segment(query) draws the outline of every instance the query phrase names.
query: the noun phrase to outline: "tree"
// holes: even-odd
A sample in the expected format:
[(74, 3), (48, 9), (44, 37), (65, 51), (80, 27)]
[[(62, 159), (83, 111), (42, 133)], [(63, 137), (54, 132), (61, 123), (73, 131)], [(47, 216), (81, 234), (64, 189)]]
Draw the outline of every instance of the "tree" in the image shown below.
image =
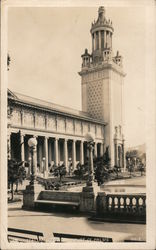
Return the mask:
[(64, 175), (65, 177), (66, 173), (66, 169), (64, 164), (60, 165), (62, 166), (56, 166), (54, 170), (54, 176), (58, 176), (59, 177), (59, 181), (61, 182)]
[(134, 164), (133, 159), (130, 159), (129, 157), (127, 165), (128, 169), (128, 170), (130, 173), (130, 178), (134, 169)]
[(97, 180), (98, 184), (99, 185), (103, 184), (105, 179), (106, 181), (109, 178), (110, 174), (110, 169), (109, 171), (110, 165), (109, 148), (110, 147), (107, 147), (105, 152), (103, 156), (104, 157), (95, 158), (94, 161), (95, 178)]
[(81, 165), (79, 162), (76, 167), (76, 171), (75, 169), (74, 174), (80, 178), (81, 179), (88, 174), (88, 164)]
[(145, 166), (142, 162), (141, 160), (139, 163), (138, 169), (141, 173), (141, 177), (142, 176), (144, 171), (145, 171)]
[(11, 185), (11, 191), (12, 197), (11, 195), (11, 200), (13, 200), (14, 196), (14, 184), (20, 183), (24, 182), (22, 181), (26, 178), (26, 174), (25, 167), (23, 165), (24, 161), (18, 162), (17, 161), (12, 159), (8, 159), (8, 184)]
[(114, 167), (114, 171), (112, 172), (115, 172), (117, 176), (118, 179), (118, 177), (119, 172), (121, 172), (121, 167), (116, 165)]

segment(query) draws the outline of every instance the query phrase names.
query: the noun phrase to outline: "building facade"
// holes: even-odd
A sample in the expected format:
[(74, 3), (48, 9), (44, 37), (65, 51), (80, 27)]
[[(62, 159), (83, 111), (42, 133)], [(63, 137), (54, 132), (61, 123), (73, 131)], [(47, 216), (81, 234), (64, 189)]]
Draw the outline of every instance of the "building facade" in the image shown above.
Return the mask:
[(112, 55), (112, 39), (113, 29), (111, 21), (105, 18), (105, 9), (100, 7), (98, 13), (98, 17), (97, 21), (93, 23), (91, 28), (92, 44), (92, 54), (88, 53), (87, 48), (82, 56), (82, 69), (79, 73), (81, 77), (82, 95), (82, 111), (75, 110), (44, 101), (17, 93), (14, 93), (8, 90), (8, 157), (24, 161), (31, 161), (28, 145), (28, 139), (34, 135), (37, 139), (37, 150), (36, 159), (39, 171), (48, 175), (50, 166), (54, 164), (57, 166), (63, 162), (68, 172), (71, 164), (74, 171), (78, 162), (84, 164), (88, 156), (87, 143), (85, 136), (89, 131), (94, 135), (95, 139), (94, 156), (102, 156), (107, 146), (109, 147), (111, 162), (111, 166), (118, 165), (124, 168), (124, 140), (122, 132), (123, 122), (123, 80), (124, 74), (122, 66), (122, 58), (118, 52), (114, 58)]

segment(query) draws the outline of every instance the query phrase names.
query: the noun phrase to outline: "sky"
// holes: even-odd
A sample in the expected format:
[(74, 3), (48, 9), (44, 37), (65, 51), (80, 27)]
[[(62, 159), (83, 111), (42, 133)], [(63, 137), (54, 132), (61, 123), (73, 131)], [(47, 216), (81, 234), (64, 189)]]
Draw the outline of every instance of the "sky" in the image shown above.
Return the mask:
[[(8, 86), (10, 90), (55, 103), (76, 109), (81, 110), (81, 79), (78, 73), (81, 69), (81, 57), (86, 47), (91, 54), (91, 37), (90, 32), (91, 24), (97, 17), (98, 7), (10, 7), (8, 11), (8, 49), (11, 59), (10, 69), (8, 72)], [(110, 7), (106, 8), (106, 17), (112, 20), (114, 29), (113, 40), (113, 49), (114, 55), (118, 49), (123, 57), (123, 64), (126, 75), (124, 82), (124, 104), (125, 122), (124, 126), (126, 143), (127, 146), (136, 146), (145, 143), (145, 84), (146, 34), (145, 24), (146, 24), (145, 6), (133, 7)]]

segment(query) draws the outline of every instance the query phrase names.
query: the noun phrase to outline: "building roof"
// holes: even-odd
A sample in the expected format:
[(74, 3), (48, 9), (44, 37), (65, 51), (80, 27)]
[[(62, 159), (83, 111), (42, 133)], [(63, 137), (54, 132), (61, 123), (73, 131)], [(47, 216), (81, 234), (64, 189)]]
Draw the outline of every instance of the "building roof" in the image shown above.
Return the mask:
[(15, 103), (22, 104), (28, 106), (30, 106), (36, 108), (43, 109), (50, 112), (55, 112), (55, 113), (76, 118), (85, 120), (101, 124), (106, 125), (106, 124), (104, 121), (93, 118), (86, 112), (85, 112), (67, 107), (53, 103), (47, 101), (32, 97), (19, 93), (8, 90), (8, 98), (14, 99)]

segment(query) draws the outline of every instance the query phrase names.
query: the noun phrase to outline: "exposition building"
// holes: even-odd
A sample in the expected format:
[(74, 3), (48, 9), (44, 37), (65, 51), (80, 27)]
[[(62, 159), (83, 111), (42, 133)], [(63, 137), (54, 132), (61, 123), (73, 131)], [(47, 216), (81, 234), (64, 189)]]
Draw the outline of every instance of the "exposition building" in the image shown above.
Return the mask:
[(68, 172), (72, 162), (72, 168), (75, 169), (78, 162), (82, 164), (86, 161), (88, 155), (87, 144), (85, 136), (89, 131), (95, 136), (95, 141), (94, 156), (102, 156), (107, 146), (109, 146), (109, 150), (111, 161), (111, 166), (117, 165), (124, 168), (124, 141), (122, 129), (123, 127), (123, 79), (125, 75), (123, 71), (122, 60), (121, 56), (118, 51), (115, 57), (113, 56), (112, 45), (112, 38), (114, 30), (111, 21), (105, 18), (105, 7), (100, 7), (98, 11), (98, 17), (96, 22), (92, 23), (91, 28), (92, 50), (89, 54), (87, 48), (82, 56), (82, 67), (79, 73), (81, 77), (82, 111), (75, 110), (31, 97), (8, 90), (8, 156), (15, 159), (29, 162), (31, 160), (28, 145), (28, 139), (34, 135), (37, 139), (37, 162), (39, 171), (48, 175), (50, 166), (54, 164), (57, 165), (64, 163)]

